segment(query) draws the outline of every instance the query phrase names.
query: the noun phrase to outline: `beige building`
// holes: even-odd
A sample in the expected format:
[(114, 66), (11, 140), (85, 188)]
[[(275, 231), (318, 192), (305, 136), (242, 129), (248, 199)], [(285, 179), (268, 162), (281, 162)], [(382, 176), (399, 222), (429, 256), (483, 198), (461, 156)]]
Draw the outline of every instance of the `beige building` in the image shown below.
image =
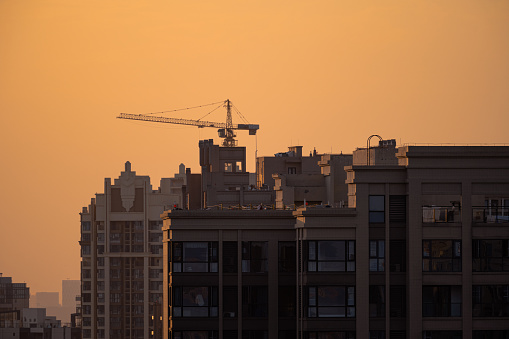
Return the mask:
[(396, 148), (392, 142), (382, 142), (377, 146), (354, 151), (351, 165), (344, 167), (345, 184), (334, 189), (326, 179), (315, 187), (324, 186), (329, 197), (338, 189), (347, 190), (347, 207), (326, 207), (325, 198), (319, 206), (288, 210), (264, 210), (230, 211), (224, 210), (192, 211), (168, 210), (163, 214), (164, 280), (163, 338), (277, 338), (320, 339), (325, 338), (494, 339), (509, 338), (509, 168), (509, 147), (467, 146), (407, 146)]
[(256, 183), (258, 188), (266, 188), (272, 190), (275, 184), (273, 177), (274, 174), (278, 174), (282, 175), (287, 174), (320, 174), (320, 168), (318, 165), (321, 155), (314, 150), (309, 156), (303, 156), (302, 151), (302, 146), (289, 146), (287, 152), (281, 152), (277, 153), (272, 157), (264, 156), (256, 158)]
[(180, 164), (179, 173), (173, 178), (163, 178), (158, 189), (153, 189), (148, 176), (139, 176), (131, 169), (131, 165), (128, 161), (122, 174), (112, 182), (108, 177), (104, 183), (104, 192), (96, 194), (88, 207), (84, 207), (81, 216), (81, 301), (83, 338), (116, 338), (147, 339), (161, 332), (160, 316), (163, 292), (162, 238), (160, 213), (168, 209), (181, 207), (183, 203), (182, 188), (185, 184), (185, 167)]
[(271, 191), (256, 189), (254, 182), (250, 182), (250, 174), (246, 169), (246, 147), (222, 147), (214, 144), (212, 139), (208, 140), (203, 140), (199, 141), (201, 174), (201, 208), (227, 208), (247, 206), (262, 204), (269, 205), (273, 203), (273, 196)]

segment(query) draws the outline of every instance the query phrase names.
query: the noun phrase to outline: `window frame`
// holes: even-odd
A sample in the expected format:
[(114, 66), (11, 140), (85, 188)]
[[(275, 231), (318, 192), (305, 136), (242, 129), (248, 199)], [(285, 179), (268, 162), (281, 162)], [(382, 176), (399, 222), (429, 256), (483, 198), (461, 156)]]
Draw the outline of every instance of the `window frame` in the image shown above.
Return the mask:
[[(356, 255), (355, 257), (356, 245), (355, 240), (310, 240), (306, 242), (306, 256), (305, 267), (307, 272), (356, 272)], [(344, 253), (343, 254), (343, 259), (339, 258), (334, 260), (332, 259), (320, 259), (322, 254), (321, 247), (326, 244), (330, 245), (335, 242), (337, 246), (342, 243)], [(336, 265), (339, 268), (329, 268)]]
[[(333, 286), (308, 286), (306, 289), (306, 318), (356, 318), (356, 299), (355, 286), (351, 285), (335, 285)], [(329, 289), (331, 293), (335, 287), (337, 290), (336, 295), (340, 295), (340, 289), (343, 289), (343, 300), (340, 300), (338, 304), (326, 304), (334, 301), (325, 294)], [(333, 309), (343, 310), (343, 313), (332, 314), (322, 313), (320, 311), (334, 310)]]
[[(442, 272), (462, 272), (462, 244), (461, 240), (453, 239), (426, 239), (422, 241), (422, 272), (429, 272), (433, 273)], [(442, 255), (444, 256), (433, 256), (438, 250), (434, 247), (439, 245), (439, 242), (450, 242), (451, 256)], [(442, 263), (448, 263), (449, 269), (440, 269)]]

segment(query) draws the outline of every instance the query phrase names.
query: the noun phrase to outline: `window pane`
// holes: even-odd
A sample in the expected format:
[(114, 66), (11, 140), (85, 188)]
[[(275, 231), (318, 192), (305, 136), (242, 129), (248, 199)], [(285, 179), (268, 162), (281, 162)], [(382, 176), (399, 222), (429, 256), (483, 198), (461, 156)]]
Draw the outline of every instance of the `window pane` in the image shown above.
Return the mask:
[(372, 211), (385, 211), (385, 196), (369, 196), (369, 210)]

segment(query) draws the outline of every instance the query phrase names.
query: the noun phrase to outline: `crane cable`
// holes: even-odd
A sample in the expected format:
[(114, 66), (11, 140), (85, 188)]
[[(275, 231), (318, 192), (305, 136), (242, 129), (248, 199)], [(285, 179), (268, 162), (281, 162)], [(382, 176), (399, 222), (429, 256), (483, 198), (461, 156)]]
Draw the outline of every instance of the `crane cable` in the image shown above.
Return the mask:
[(221, 107), (222, 107), (222, 103), (224, 102), (221, 102), (221, 105), (218, 106), (208, 113), (200, 118), (195, 121), (199, 121), (201, 120)]
[(237, 114), (243, 121), (244, 122), (247, 124), (249, 124), (248, 120), (243, 116), (243, 115), (237, 108), (233, 103), (232, 106)]
[(174, 112), (179, 111), (188, 110), (197, 108), (209, 106), (221, 103), (221, 104), (225, 102), (223, 101), (219, 102), (216, 102), (208, 104), (197, 106), (185, 108), (180, 109), (176, 109), (172, 110), (162, 111), (147, 113), (143, 113), (143, 115), (161, 114), (166, 113)]

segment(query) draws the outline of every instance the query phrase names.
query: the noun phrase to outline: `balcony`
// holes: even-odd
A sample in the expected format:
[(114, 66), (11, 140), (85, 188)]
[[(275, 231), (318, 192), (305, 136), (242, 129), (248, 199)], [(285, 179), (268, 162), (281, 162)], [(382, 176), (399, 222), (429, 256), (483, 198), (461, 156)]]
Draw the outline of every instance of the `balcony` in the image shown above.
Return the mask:
[(459, 222), (461, 221), (460, 208), (455, 206), (422, 206), (422, 219), (423, 223), (448, 223)]
[(509, 223), (509, 207), (481, 207), (472, 207), (473, 213), (473, 223)]

